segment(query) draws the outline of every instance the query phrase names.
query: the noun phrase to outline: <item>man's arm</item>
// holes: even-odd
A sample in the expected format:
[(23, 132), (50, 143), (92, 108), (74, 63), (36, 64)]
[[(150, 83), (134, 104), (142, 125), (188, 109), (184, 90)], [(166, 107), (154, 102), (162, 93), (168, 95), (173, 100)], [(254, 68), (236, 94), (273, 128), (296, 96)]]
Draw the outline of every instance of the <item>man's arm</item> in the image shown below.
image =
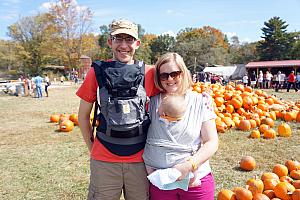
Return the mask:
[(82, 99), (81, 99), (79, 108), (78, 117), (79, 126), (83, 137), (86, 144), (89, 150), (90, 153), (91, 151), (93, 143), (90, 140), (93, 135), (92, 131), (92, 127), (90, 121), (90, 115), (93, 105), (93, 103), (90, 103)]

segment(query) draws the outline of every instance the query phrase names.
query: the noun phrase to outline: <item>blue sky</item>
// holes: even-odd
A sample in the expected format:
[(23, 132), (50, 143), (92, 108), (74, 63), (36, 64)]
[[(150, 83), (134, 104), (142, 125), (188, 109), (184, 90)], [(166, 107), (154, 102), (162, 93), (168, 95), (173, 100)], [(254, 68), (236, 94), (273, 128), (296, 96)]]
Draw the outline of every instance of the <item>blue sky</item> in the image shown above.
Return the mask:
[[(149, 1), (135, 0), (76, 0), (78, 6), (86, 6), (90, 8), (94, 14), (94, 28), (93, 32), (98, 33), (100, 25), (108, 25), (113, 19), (122, 18), (126, 18), (140, 24), (145, 29), (146, 33), (162, 34), (165, 33), (176, 34), (180, 30), (189, 27), (202, 27), (208, 25), (220, 30), (229, 37), (237, 35), (241, 42), (247, 42), (258, 41), (262, 35), (261, 29), (264, 25), (264, 22), (275, 16), (278, 16), (289, 24), (288, 31), (300, 31), (300, 0), (210, 0), (153, 0)], [(52, 0), (0, 0), (0, 39), (10, 39), (7, 35), (7, 27), (17, 21), (21, 17), (34, 15), (40, 12), (46, 11), (47, 6)]]

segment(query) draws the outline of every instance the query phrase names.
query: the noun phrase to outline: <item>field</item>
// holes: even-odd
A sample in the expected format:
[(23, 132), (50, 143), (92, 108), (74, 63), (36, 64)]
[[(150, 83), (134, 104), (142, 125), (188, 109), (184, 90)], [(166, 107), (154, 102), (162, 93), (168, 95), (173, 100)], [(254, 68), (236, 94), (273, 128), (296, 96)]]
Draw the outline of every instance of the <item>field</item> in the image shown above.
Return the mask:
[[(79, 99), (75, 94), (78, 86), (63, 87), (50, 88), (49, 93), (51, 97), (40, 99), (28, 97), (0, 96), (0, 112), (1, 116), (0, 135), (0, 199), (12, 200), (15, 199), (46, 199), (69, 200), (86, 199), (89, 175), (89, 156), (78, 127), (73, 131), (69, 133), (62, 133), (57, 131), (58, 125), (49, 123), (49, 116), (53, 113), (77, 113), (79, 103)], [(291, 123), (293, 130), (293, 135), (289, 138), (277, 138), (273, 140), (268, 140), (262, 139), (256, 140), (246, 138), (250, 133), (233, 130), (219, 135), (220, 143), (218, 151), (211, 160), (211, 164), (216, 181), (217, 186), (216, 193), (222, 188), (226, 188), (230, 189), (235, 186), (244, 186), (247, 179), (256, 175), (260, 176), (265, 171), (271, 171), (274, 164), (279, 163), (283, 164), (286, 160), (294, 158), (300, 161), (300, 123)], [(246, 155), (252, 155), (256, 160), (258, 165), (256, 169), (250, 172), (240, 171), (238, 167), (239, 160)], [(292, 92), (288, 93), (282, 91), (275, 94), (283, 99), (296, 100), (300, 99), (299, 93)]]

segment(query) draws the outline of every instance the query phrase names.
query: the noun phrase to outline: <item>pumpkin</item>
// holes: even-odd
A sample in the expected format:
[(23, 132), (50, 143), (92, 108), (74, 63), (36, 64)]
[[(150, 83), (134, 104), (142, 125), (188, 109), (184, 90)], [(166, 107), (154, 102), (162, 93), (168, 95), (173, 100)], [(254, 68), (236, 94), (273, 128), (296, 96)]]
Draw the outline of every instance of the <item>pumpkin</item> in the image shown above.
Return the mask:
[(283, 176), (281, 177), (280, 178), (280, 182), (285, 182), (292, 183), (293, 181), (293, 179), (291, 177), (287, 176)]
[(246, 171), (250, 171), (254, 169), (256, 167), (256, 163), (255, 159), (251, 156), (245, 156), (241, 159), (240, 164), (240, 168)]
[(286, 114), (284, 116), (284, 120), (288, 122), (290, 122), (294, 120), (296, 120), (297, 116), (296, 112), (290, 111), (292, 112), (286, 112)]
[(266, 190), (262, 193), (269, 197), (269, 199), (273, 199), (275, 196), (275, 194), (273, 190)]
[(292, 200), (300, 200), (300, 189), (296, 189), (292, 194)]
[(253, 196), (253, 200), (270, 200), (270, 198), (264, 194), (258, 193)]
[(272, 179), (267, 179), (263, 180), (264, 185), (264, 189), (267, 190), (273, 190), (275, 187), (280, 181), (279, 179), (275, 179), (271, 178)]
[(297, 169), (293, 170), (290, 172), (290, 177), (297, 180), (300, 180), (300, 169), (295, 170)]
[(247, 131), (251, 129), (251, 124), (249, 120), (241, 120), (238, 126), (238, 130), (239, 129), (243, 131)]
[(285, 162), (285, 166), (287, 167), (289, 172), (290, 172), (296, 169), (300, 169), (300, 163), (298, 161), (294, 160), (288, 160)]
[(296, 122), (300, 122), (300, 112), (298, 112), (296, 116)]
[(261, 124), (265, 124), (270, 126), (272, 128), (275, 124), (274, 125), (274, 120), (268, 117), (266, 118), (261, 119)]
[(260, 134), (259, 130), (252, 130), (252, 131), (249, 137), (255, 139), (256, 139), (260, 138)]
[(248, 186), (248, 190), (250, 190), (253, 195), (253, 196), (258, 193), (262, 193), (264, 189), (264, 184), (262, 180), (256, 177), (254, 178), (249, 179), (246, 183), (249, 187)]
[(300, 180), (294, 180), (292, 184), (296, 189), (300, 189)]
[(277, 165), (274, 165), (272, 172), (278, 175), (279, 178), (283, 176), (287, 176), (288, 174), (288, 169), (285, 165), (279, 164), (275, 164)]
[(248, 190), (244, 188), (241, 187), (237, 187), (233, 189), (233, 192), (235, 192), (236, 198), (238, 200), (251, 200), (253, 199), (253, 195), (252, 195), (251, 191)]
[(261, 124), (259, 127), (259, 131), (262, 133), (263, 133), (271, 128), (270, 127), (270, 126), (265, 124)]
[(279, 180), (279, 179), (278, 175), (272, 172), (264, 172), (261, 177), (261, 181), (262, 179), (263, 181), (267, 179), (275, 179)]
[(76, 121), (76, 118), (78, 122), (78, 115), (73, 113), (73, 115), (72, 113), (69, 117), (69, 120), (73, 121), (72, 122)]
[(232, 98), (230, 101), (230, 104), (234, 106), (235, 109), (238, 109), (242, 107), (242, 101), (240, 101), (236, 98)]
[(72, 131), (74, 127), (74, 123), (70, 120), (65, 120), (61, 122), (59, 127), (60, 131), (64, 132), (68, 132)]
[(276, 137), (276, 133), (274, 129), (270, 128), (270, 129), (265, 131), (264, 134), (264, 138), (267, 139), (274, 139)]
[(278, 135), (282, 137), (290, 137), (291, 135), (291, 127), (286, 123), (281, 123), (278, 127)]
[(289, 183), (285, 182), (281, 182), (279, 183), (275, 186), (274, 190), (276, 197), (277, 197), (283, 200), (291, 200), (290, 194), (295, 191), (295, 190), (294, 186)]
[(235, 193), (233, 191), (226, 189), (220, 189), (222, 190), (218, 193), (217, 200), (233, 200), (237, 199), (235, 197)]
[(50, 116), (50, 122), (55, 123), (59, 122), (60, 116), (57, 114), (53, 114), (51, 115)]

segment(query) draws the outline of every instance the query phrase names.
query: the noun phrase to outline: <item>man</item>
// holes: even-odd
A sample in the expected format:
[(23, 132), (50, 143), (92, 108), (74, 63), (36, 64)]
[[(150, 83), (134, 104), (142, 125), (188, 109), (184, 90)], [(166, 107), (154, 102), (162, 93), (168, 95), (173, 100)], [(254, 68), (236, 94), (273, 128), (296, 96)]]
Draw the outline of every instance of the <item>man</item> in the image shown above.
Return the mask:
[(295, 71), (291, 71), (291, 72), (288, 77), (288, 82), (287, 91), (288, 93), (291, 87), (292, 85), (296, 92), (299, 90), (296, 88), (296, 78), (294, 72)]
[[(82, 85), (77, 92), (77, 95), (81, 98), (79, 110), (79, 125), (85, 142), (91, 155), (90, 166), (91, 169), (88, 199), (115, 200), (119, 200), (122, 191), (122, 189), (126, 200), (145, 200), (149, 198), (149, 194), (148, 190), (149, 184), (146, 175), (145, 167), (142, 158), (143, 149), (131, 155), (122, 156), (114, 154), (105, 143), (99, 139), (98, 134), (102, 134), (97, 131), (97, 136), (94, 140), (92, 129), (90, 122), (90, 115), (93, 104), (97, 98), (97, 89), (98, 85), (96, 77), (94, 68), (91, 68), (88, 72), (86, 77)], [(130, 21), (122, 19), (113, 21), (110, 25), (110, 35), (107, 42), (112, 51), (113, 55), (112, 61), (109, 63), (120, 63), (133, 68), (135, 64), (133, 57), (141, 42), (138, 38), (138, 29), (137, 25)], [(147, 66), (145, 68), (145, 87), (147, 96), (151, 96), (158, 92), (154, 84), (154, 78), (155, 68)], [(126, 144), (122, 145), (119, 145), (119, 148), (127, 148)], [(120, 74), (121, 78), (126, 74)]]
[(36, 89), (37, 95), (38, 98), (42, 98), (42, 86), (43, 78), (39, 76), (39, 75), (38, 73), (34, 80), (35, 82)]

